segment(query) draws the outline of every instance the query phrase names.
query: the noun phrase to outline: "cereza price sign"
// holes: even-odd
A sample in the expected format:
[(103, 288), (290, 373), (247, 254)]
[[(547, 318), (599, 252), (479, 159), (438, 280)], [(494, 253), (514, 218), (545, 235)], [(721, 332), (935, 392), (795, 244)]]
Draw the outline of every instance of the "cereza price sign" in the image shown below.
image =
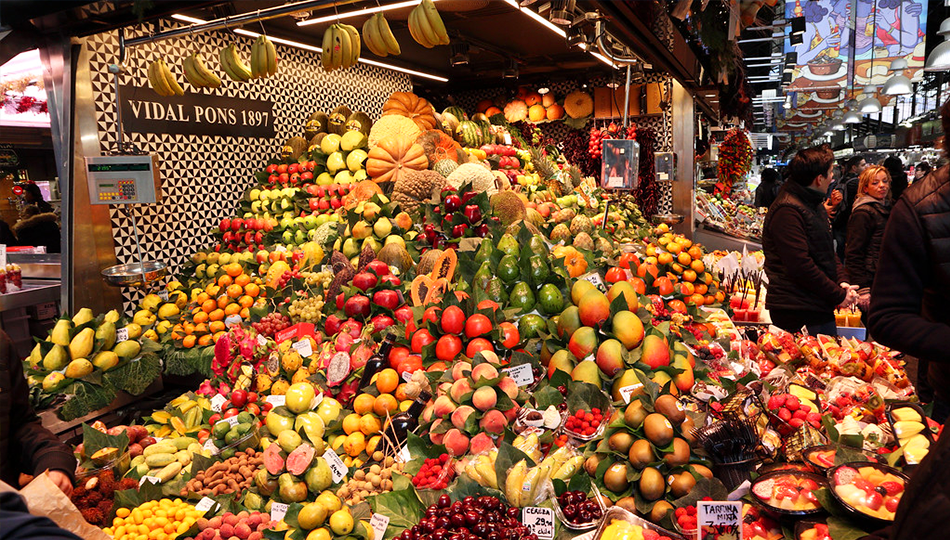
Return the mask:
[(152, 91), (126, 85), (120, 92), (129, 98), (122, 101), (123, 126), (129, 131), (143, 133), (158, 133), (225, 136), (260, 138), (271, 138), (275, 136), (273, 102), (269, 101), (223, 97), (190, 92), (182, 96), (159, 97)]

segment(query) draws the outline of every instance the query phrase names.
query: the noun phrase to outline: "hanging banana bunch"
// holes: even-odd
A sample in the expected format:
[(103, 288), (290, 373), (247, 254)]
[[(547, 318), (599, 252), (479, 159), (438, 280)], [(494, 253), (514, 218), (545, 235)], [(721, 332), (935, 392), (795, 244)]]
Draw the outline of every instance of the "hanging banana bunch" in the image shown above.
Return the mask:
[(273, 76), (276, 72), (276, 49), (272, 42), (264, 35), (260, 35), (252, 46), (251, 59), (251, 78), (257, 78)]
[(330, 26), (325, 32), (323, 38), (321, 58), (324, 69), (328, 72), (335, 69), (352, 67), (357, 63), (361, 52), (361, 42), (359, 33), (354, 26), (338, 23)]
[(221, 79), (214, 73), (208, 69), (201, 54), (195, 53), (184, 59), (182, 63), (183, 68), (183, 72), (187, 81), (193, 86), (197, 88), (218, 88), (222, 83)]
[(432, 0), (423, 0), (411, 12), (408, 20), (410, 33), (415, 41), (427, 48), (432, 48), (438, 45), (449, 45), (449, 39), (443, 22)]
[(184, 91), (167, 65), (163, 60), (159, 59), (151, 63), (148, 68), (148, 78), (150, 85), (155, 92), (162, 97), (179, 96), (184, 95)]
[(400, 47), (393, 34), (387, 21), (382, 13), (378, 12), (369, 18), (364, 24), (362, 28), (362, 34), (363, 40), (369, 50), (378, 56), (385, 57), (390, 54), (398, 56), (401, 52)]
[(243, 62), (238, 54), (235, 43), (221, 49), (219, 53), (220, 64), (224, 72), (234, 81), (243, 82), (252, 78), (252, 74), (250, 68)]

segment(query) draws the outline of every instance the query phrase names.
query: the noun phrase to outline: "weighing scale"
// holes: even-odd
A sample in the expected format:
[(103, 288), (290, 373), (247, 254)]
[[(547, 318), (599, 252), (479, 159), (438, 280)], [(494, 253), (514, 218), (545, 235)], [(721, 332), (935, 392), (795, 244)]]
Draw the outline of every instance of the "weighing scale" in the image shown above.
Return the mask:
[(154, 261), (145, 261), (143, 257), (135, 217), (130, 205), (155, 203), (162, 201), (160, 169), (157, 155), (118, 155), (87, 157), (85, 161), (90, 204), (95, 205), (129, 205), (128, 215), (132, 223), (139, 262), (113, 266), (102, 271), (103, 279), (112, 286), (143, 287), (147, 284), (161, 279), (168, 272), (165, 263)]

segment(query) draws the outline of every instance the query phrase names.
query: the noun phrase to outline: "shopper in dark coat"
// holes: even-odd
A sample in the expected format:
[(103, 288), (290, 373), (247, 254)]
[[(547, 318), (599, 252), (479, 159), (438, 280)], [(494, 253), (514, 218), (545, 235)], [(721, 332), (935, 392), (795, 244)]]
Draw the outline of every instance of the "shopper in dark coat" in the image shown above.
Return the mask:
[(0, 493), (0, 531), (2, 531), (4, 540), (79, 540), (78, 536), (61, 528), (49, 518), (30, 514), (25, 502), (17, 493), (11, 492)]
[(60, 229), (57, 223), (57, 215), (51, 212), (41, 212), (38, 207), (30, 205), (24, 209), (24, 217), (14, 225), (13, 230), (17, 237), (19, 244), (25, 246), (45, 246), (47, 253), (59, 253), (61, 249), (61, 242)]
[(834, 190), (840, 192), (842, 197), (842, 202), (832, 216), (832, 229), (836, 246), (835, 251), (840, 259), (845, 259), (845, 248), (847, 232), (847, 226), (852, 208), (857, 195), (859, 176), (867, 166), (865, 158), (859, 155), (849, 160), (845, 170), (845, 175), (838, 183)]
[(28, 387), (20, 360), (15, 354), (10, 337), (0, 329), (0, 479), (13, 486), (19, 486), (19, 477), (21, 473), (34, 476), (47, 471), (50, 478), (68, 495), (72, 489), (76, 461), (70, 448), (61, 442), (43, 426), (30, 404)]
[(907, 174), (904, 170), (902, 161), (897, 156), (890, 156), (884, 160), (882, 164), (889, 174), (891, 181), (890, 189), (891, 193), (890, 197), (891, 201), (895, 201), (899, 199), (903, 192), (908, 186)]
[(845, 266), (850, 283), (858, 287), (858, 304), (862, 311), (862, 318), (866, 318), (870, 297), (870, 290), (877, 267), (885, 228), (890, 210), (888, 199), (890, 180), (889, 172), (882, 166), (875, 165), (868, 168), (860, 175), (858, 193), (848, 225), (847, 234)]
[(857, 298), (856, 288), (845, 282), (845, 271), (836, 256), (826, 208), (825, 193), (831, 180), (834, 157), (826, 145), (799, 151), (789, 164), (789, 177), (767, 215), (763, 231), (763, 247), (765, 254), (765, 270), (770, 283), (766, 303), (774, 325), (792, 332), (799, 331), (804, 325), (812, 335), (819, 333), (836, 336), (834, 309), (841, 304), (851, 305)]
[(921, 162), (915, 167), (914, 178), (914, 182), (918, 181), (922, 179), (928, 175), (933, 170), (930, 164), (926, 162)]
[(754, 205), (757, 207), (763, 207), (767, 208), (771, 206), (778, 194), (781, 184), (781, 175), (774, 168), (765, 168), (761, 174), (761, 181), (755, 192), (755, 198)]

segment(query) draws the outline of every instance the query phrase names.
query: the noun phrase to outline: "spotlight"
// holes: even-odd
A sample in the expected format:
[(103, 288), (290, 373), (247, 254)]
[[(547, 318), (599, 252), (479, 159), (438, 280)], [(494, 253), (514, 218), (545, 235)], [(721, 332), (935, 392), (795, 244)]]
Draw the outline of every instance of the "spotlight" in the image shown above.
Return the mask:
[(784, 72), (782, 78), (782, 85), (787, 85), (791, 84), (792, 80), (792, 73), (790, 72)]
[(550, 89), (546, 87), (542, 87), (538, 89), (538, 93), (542, 95), (544, 95), (550, 92)]
[(789, 41), (791, 45), (799, 45), (803, 43), (803, 38), (801, 34), (791, 34), (789, 37)]
[(804, 34), (806, 26), (806, 21), (804, 16), (800, 16), (798, 17), (794, 17), (789, 20), (791, 28), (791, 35), (800, 35)]
[(519, 77), (519, 72), (518, 65), (516, 61), (512, 59), (508, 59), (505, 63), (505, 67), (503, 71), (503, 78), (508, 79), (514, 79)]
[(567, 27), (571, 25), (574, 18), (573, 13), (575, 6), (575, 0), (553, 0), (551, 3), (551, 10), (547, 18), (553, 23), (559, 26)]
[(451, 52), (450, 63), (452, 67), (457, 67), (469, 64), (469, 44), (462, 42), (464, 43), (455, 43), (451, 44)]
[(587, 37), (581, 25), (576, 25), (569, 27), (566, 31), (566, 37), (567, 45), (570, 47), (578, 46), (583, 43), (586, 43)]

